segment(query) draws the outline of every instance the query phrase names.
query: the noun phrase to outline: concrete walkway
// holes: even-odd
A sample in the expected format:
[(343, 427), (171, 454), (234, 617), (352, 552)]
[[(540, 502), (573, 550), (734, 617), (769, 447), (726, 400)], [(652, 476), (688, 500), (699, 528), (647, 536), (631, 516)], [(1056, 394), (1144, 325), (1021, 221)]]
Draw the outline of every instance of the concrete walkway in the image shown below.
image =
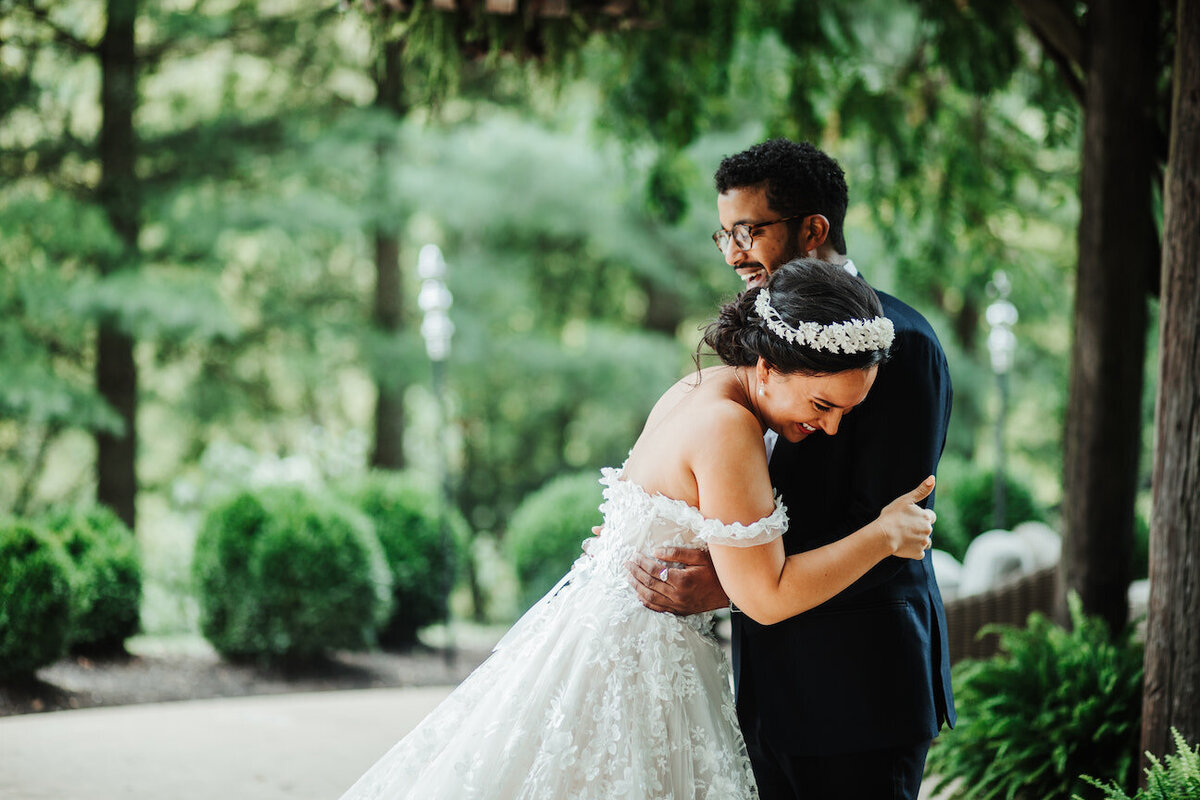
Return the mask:
[(413, 727), (450, 692), (445, 688), (347, 691), (152, 704), (43, 713), (0, 718), (0, 799), (14, 800), (334, 800), (386, 750)]
[(0, 718), (0, 800), (335, 800), (387, 749), (408, 732), (451, 691), (449, 687), (413, 689), (380, 689), (206, 700), (65, 711)]

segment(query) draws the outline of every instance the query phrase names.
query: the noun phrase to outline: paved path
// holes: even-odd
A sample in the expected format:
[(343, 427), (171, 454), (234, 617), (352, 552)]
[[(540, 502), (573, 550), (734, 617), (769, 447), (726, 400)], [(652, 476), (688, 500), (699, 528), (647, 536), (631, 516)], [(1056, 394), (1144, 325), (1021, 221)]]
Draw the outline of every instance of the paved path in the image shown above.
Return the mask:
[(449, 688), (346, 691), (152, 704), (55, 712), (0, 718), (0, 799), (12, 800), (334, 800), (381, 755), (449, 693)]
[(380, 689), (222, 699), (65, 711), (0, 718), (0, 800), (335, 800), (365, 770), (451, 691), (446, 688)]

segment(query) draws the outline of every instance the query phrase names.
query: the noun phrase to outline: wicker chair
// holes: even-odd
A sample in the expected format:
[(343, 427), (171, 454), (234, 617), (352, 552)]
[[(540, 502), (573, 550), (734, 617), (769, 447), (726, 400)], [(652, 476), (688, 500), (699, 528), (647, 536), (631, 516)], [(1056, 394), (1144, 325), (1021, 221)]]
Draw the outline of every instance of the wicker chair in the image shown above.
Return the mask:
[(1024, 626), (1030, 613), (1035, 611), (1052, 614), (1057, 582), (1058, 566), (1050, 566), (1020, 577), (986, 592), (955, 599), (945, 604), (947, 622), (950, 659), (952, 664), (965, 659), (978, 659), (990, 657), (998, 652), (999, 637), (992, 632), (979, 638), (978, 631), (988, 624), (1004, 624)]

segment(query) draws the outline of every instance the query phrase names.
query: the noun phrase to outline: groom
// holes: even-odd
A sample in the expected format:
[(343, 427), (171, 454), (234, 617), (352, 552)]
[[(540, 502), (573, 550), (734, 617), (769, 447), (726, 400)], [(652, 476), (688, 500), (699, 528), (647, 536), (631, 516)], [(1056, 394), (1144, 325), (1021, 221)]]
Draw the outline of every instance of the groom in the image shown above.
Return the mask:
[[(733, 662), (739, 718), (763, 800), (783, 798), (846, 799), (917, 798), (928, 747), (944, 722), (954, 725), (945, 616), (931, 561), (889, 558), (828, 603), (774, 626), (763, 626), (735, 611), (733, 617)], [(891, 360), (882, 367), (867, 400), (841, 421), (837, 436), (814, 435), (795, 445), (779, 439), (770, 457), (770, 475), (788, 510), (790, 526), (784, 540), (788, 554), (823, 546), (869, 523), (889, 501), (935, 471), (945, 440), (951, 405), (951, 387), (944, 354), (927, 320), (907, 305), (879, 291), (882, 307), (897, 329)], [(776, 138), (724, 159), (715, 174), (720, 229), (712, 237), (748, 288), (761, 285), (772, 271), (794, 257), (813, 256), (858, 272), (847, 256), (842, 226), (848, 202), (843, 170), (831, 157), (809, 145)], [(687, 615), (728, 604), (705, 551), (668, 548), (630, 564), (642, 602), (651, 609)]]

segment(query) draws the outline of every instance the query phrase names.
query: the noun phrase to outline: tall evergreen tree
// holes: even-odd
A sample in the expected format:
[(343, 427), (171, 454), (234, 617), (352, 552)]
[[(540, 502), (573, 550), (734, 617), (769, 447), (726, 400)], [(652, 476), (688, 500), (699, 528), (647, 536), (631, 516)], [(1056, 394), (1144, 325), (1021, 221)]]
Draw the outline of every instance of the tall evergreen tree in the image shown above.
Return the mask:
[(1154, 190), (1160, 179), (1165, 101), (1158, 85), (1163, 68), (1162, 10), (1157, 2), (1134, 5), (1118, 0), (1099, 0), (1088, 5), (1085, 19), (1077, 18), (1065, 5), (1049, 0), (1022, 0), (1017, 5), (1059, 69), (1064, 82), (1078, 94), (1085, 120), (1080, 188), (1081, 208), (1070, 385), (1064, 442), (1064, 543), (1058, 613), (1065, 622), (1067, 592), (1079, 592), (1086, 612), (1101, 615), (1115, 631), (1126, 623), (1141, 431), (1139, 424), (1144, 373), (1148, 294), (1156, 289), (1159, 243), (1153, 216)]
[(1161, 293), (1159, 377), (1156, 419), (1157, 430), (1154, 472), (1154, 505), (1151, 529), (1150, 564), (1151, 591), (1147, 638), (1141, 749), (1160, 756), (1169, 750), (1169, 729), (1176, 728), (1189, 743), (1200, 740), (1200, 612), (1200, 380), (1200, 181), (1200, 7), (1187, 0), (1178, 0), (1176, 19), (1174, 93), (1166, 184)]
[[(138, 14), (137, 0), (108, 0), (106, 7), (107, 28), (98, 49), (101, 67), (101, 105), (102, 121), (98, 142), (101, 173), (98, 196), (121, 243), (120, 257), (101, 262), (101, 275), (110, 275), (124, 269), (137, 269), (139, 232), (141, 228), (141, 193), (136, 168), (138, 149), (133, 117), (138, 103), (138, 66), (135, 48), (135, 26)], [(138, 371), (134, 353), (135, 339), (111, 314), (98, 320), (96, 363), (96, 385), (101, 395), (122, 419), (121, 432), (99, 431), (96, 435), (97, 500), (111, 508), (132, 529), (136, 523)]]
[(78, 270), (89, 270), (105, 259), (119, 260), (122, 247), (104, 213), (94, 202), (95, 183), (88, 181), (87, 167), (95, 152), (94, 142), (79, 142), (71, 133), (72, 115), (69, 94), (47, 95), (46, 85), (53, 78), (72, 83), (79, 73), (71, 66), (94, 63), (96, 48), (89, 31), (70, 30), (39, 9), (0, 3), (5, 39), (0, 45), (0, 133), (4, 143), (0, 150), (0, 375), (0, 476), (0, 503), (22, 515), (38, 504), (38, 489), (55, 448), (72, 428), (121, 436), (124, 423), (95, 391), (90, 320), (70, 307), (73, 287), (68, 275)]
[[(403, 283), (401, 279), (399, 229), (402, 221), (390, 214), (394, 204), (387, 202), (398, 157), (395, 129), (382, 133), (376, 144), (378, 179), (381, 197), (372, 232), (376, 278), (375, 282), (373, 323), (379, 335), (395, 337), (402, 328), (404, 320)], [(371, 463), (373, 467), (396, 470), (404, 466), (403, 434), (405, 421), (403, 398), (406, 385), (403, 374), (396, 370), (378, 370), (376, 376), (377, 390)], [(375, 42), (377, 53), (374, 66), (375, 106), (398, 123), (406, 112), (403, 81), (403, 38), (388, 38)]]
[[(230, 186), (264, 188), (264, 155), (283, 143), (282, 108), (309, 89), (299, 82), (263, 90), (252, 108), (235, 68), (227, 71), (224, 85), (205, 86), (205, 76), (232, 50), (235, 59), (259, 57), (294, 66), (296, 75), (317, 79), (325, 68), (311, 44), (316, 23), (336, 11), (276, 8), (267, 14), (252, 0), (204, 13), (208, 9), (174, 10), (127, 0), (111, 0), (99, 15), (86, 14), (73, 4), (47, 5), (31, 0), (0, 2), (7, 32), (0, 125), (7, 147), (0, 155), (5, 182), (0, 187), (0, 246), (7, 260), (0, 300), (8, 310), (0, 356), (6, 375), (0, 395), (0, 413), (16, 418), (22, 446), (1, 451), (3, 466), (21, 477), (12, 499), (18, 511), (37, 505), (36, 490), (50, 451), (75, 427), (95, 434), (95, 495), (132, 525), (136, 510), (139, 408), (162, 387), (143, 384), (147, 366), (195, 353), (195, 344), (231, 337), (237, 328), (213, 280), (227, 261), (220, 242), (225, 231), (262, 227), (266, 204), (224, 203)], [(88, 96), (86, 74), (99, 63), (100, 92)], [(185, 398), (200, 405), (217, 392), (204, 387)], [(179, 85), (183, 67), (190, 67), (191, 96)], [(197, 86), (217, 102), (195, 102)], [(76, 499), (76, 488), (67, 487), (64, 499)]]

